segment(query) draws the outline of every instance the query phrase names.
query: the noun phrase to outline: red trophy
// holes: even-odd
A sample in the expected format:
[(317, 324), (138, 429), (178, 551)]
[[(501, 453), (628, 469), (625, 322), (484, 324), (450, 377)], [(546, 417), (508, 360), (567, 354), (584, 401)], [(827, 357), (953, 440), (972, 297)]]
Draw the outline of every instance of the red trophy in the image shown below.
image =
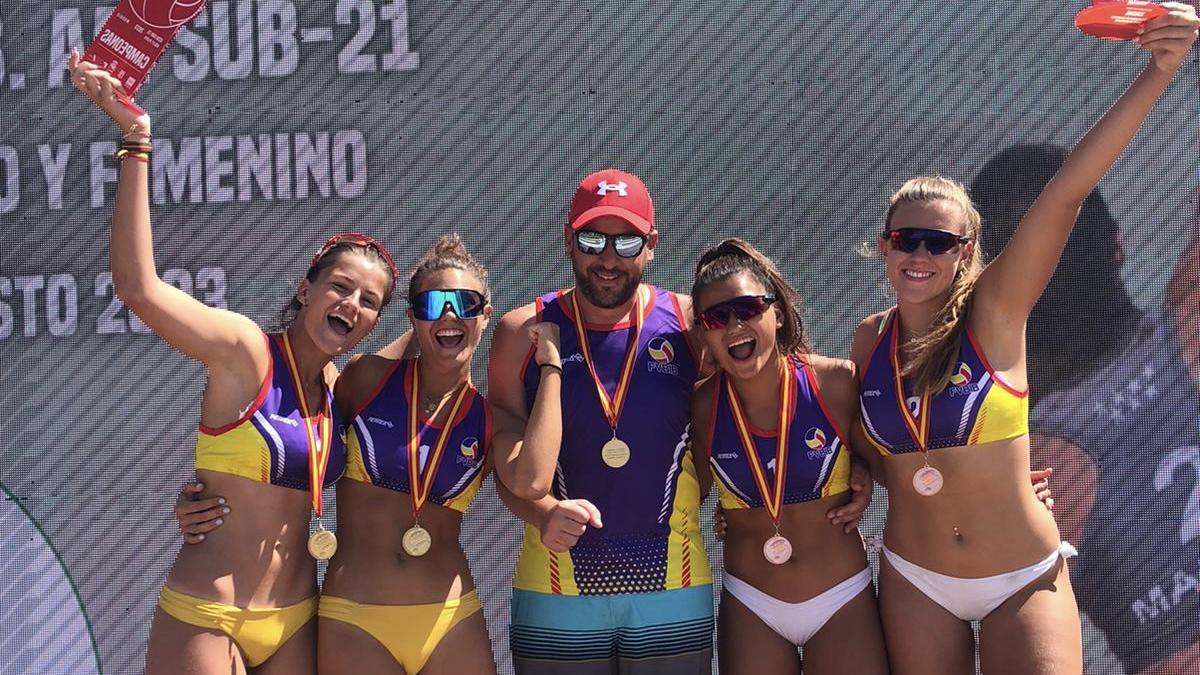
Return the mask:
[(1130, 40), (1136, 37), (1141, 26), (1147, 21), (1168, 14), (1167, 10), (1158, 4), (1139, 0), (1093, 0), (1092, 5), (1079, 12), (1075, 18), (1075, 24), (1083, 33), (1107, 40)]
[(145, 113), (133, 102), (132, 97), (140, 87), (179, 29), (203, 10), (207, 0), (121, 0), (86, 50), (83, 60), (93, 63), (113, 74), (122, 84), (125, 95), (118, 98), (128, 107), (139, 114)]

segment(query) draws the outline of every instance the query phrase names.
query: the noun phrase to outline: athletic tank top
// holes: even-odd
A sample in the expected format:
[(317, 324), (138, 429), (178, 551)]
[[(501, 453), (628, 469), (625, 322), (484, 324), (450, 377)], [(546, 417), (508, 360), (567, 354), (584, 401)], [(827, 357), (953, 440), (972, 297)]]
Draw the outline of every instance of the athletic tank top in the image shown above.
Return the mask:
[[(578, 334), (571, 318), (570, 293), (550, 293), (537, 300), (538, 321), (555, 323), (560, 328), (560, 351), (563, 356), (562, 412), (564, 433), (552, 493), (558, 499), (584, 498), (597, 506), (603, 517), (603, 528), (589, 528), (568, 553), (553, 553), (541, 544), (538, 529), (528, 525), (512, 585), (521, 590), (568, 595), (602, 595), (661, 591), (712, 583), (711, 571), (699, 529), (700, 495), (689, 440), (690, 399), (698, 368), (688, 343), (678, 297), (667, 291), (643, 284), (644, 322), (636, 353), (627, 398), (618, 423), (618, 436), (631, 447), (630, 460), (617, 470), (602, 461), (601, 446), (612, 437), (612, 430), (602, 409), (599, 395), (580, 351)], [(627, 323), (608, 326), (588, 326), (587, 336), (596, 371), (611, 396), (615, 391), (632, 329)], [(526, 400), (530, 407), (536, 398), (540, 375), (529, 350), (523, 372)]]
[(929, 414), (927, 448), (933, 449), (983, 444), (1017, 437), (1028, 433), (1028, 391), (1019, 391), (1008, 385), (992, 370), (972, 330), (967, 327), (960, 342), (956, 368), (948, 386), (928, 401), (929, 411), (920, 410), (921, 400), (906, 381), (904, 399), (900, 400), (895, 381), (898, 368), (899, 335), (898, 312), (893, 308), (886, 319), (866, 367), (861, 374), (860, 395), (861, 423), (868, 439), (881, 454), (890, 455), (919, 451), (919, 445), (905, 423), (901, 406), (906, 406), (920, 425), (923, 415)]
[[(1159, 310), (1145, 317), (1130, 345), (1117, 357), (1072, 388), (1051, 392), (1039, 400), (1032, 413), (1032, 431), (1065, 439), (1086, 451), (1096, 464), (1098, 484), (1078, 557), (1071, 562), (1072, 582), (1081, 608), (1106, 635), (1112, 649), (1131, 673), (1200, 642), (1200, 418), (1200, 391), (1184, 365), (1175, 325), (1169, 311)], [(1070, 491), (1072, 486), (1059, 483), (1054, 489)]]
[[(843, 492), (849, 489), (849, 452), (842, 434), (832, 420), (821, 397), (814, 372), (803, 356), (789, 357), (790, 375), (796, 382), (796, 398), (789, 416), (789, 449), (783, 499), (784, 504), (800, 503)], [(716, 479), (721, 505), (724, 509), (763, 508), (765, 503), (755, 480), (731, 407), (725, 382), (727, 377), (723, 371), (717, 380), (709, 433), (710, 462)], [(766, 432), (750, 425), (749, 429), (759, 461), (766, 471), (767, 485), (773, 485), (778, 432)]]
[[(346, 439), (348, 460), (345, 478), (410, 494), (412, 483), (408, 466), (409, 426), (409, 393), (416, 359), (395, 361), (375, 393), (355, 414)], [(429, 502), (464, 513), (481, 486), (490, 436), (490, 414), (484, 398), (471, 386), (453, 423), (430, 491)], [(431, 450), (435, 446), (442, 427), (431, 423), (422, 415), (419, 424), (419, 465), (423, 473)]]
[[(200, 425), (196, 450), (196, 469), (230, 474), (262, 482), (306, 491), (310, 489), (309, 468), (309, 438), (304, 425), (310, 424), (315, 438), (320, 442), (318, 421), (324, 414), (320, 411), (310, 411), (315, 416), (307, 420), (301, 415), (296, 390), (283, 352), (280, 335), (269, 335), (266, 339), (270, 354), (270, 365), (255, 401), (237, 421), (217, 429)], [(340, 417), (332, 399), (332, 392), (326, 386), (325, 399), (333, 415), (330, 454), (323, 483), (324, 488), (334, 485), (345, 469), (345, 447), (339, 431), (341, 427)]]

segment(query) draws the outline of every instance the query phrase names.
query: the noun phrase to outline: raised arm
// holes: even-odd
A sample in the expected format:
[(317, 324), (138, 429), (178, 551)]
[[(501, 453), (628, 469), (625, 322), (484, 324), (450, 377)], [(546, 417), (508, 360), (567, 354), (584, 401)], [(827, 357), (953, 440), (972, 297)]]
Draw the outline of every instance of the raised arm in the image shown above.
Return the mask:
[(1054, 272), (1083, 202), (1127, 146), (1186, 57), (1196, 39), (1199, 21), (1194, 6), (1169, 1), (1164, 4), (1170, 14), (1148, 22), (1137, 42), (1140, 48), (1151, 52), (1151, 61), (1119, 99), (1071, 151), (1060, 170), (1030, 207), (1004, 250), (985, 270), (978, 281), (975, 300), (979, 312), (973, 312), (974, 317), (982, 316), (1013, 329), (1021, 328)]
[[(556, 467), (562, 438), (561, 393), (562, 368), (558, 350), (558, 330), (556, 325), (536, 322), (536, 307), (530, 304), (507, 313), (498, 323), (489, 353), (489, 404), (492, 408), (494, 429), (492, 443), (497, 477), (517, 498), (536, 500), (548, 494)], [(533, 352), (527, 367), (538, 368), (540, 381), (537, 395), (531, 410), (527, 413), (522, 371), (532, 348)]]
[[(267, 356), (259, 328), (247, 318), (229, 311), (208, 306), (159, 278), (154, 257), (148, 191), (148, 161), (135, 155), (124, 158), (120, 163), (119, 180), (113, 216), (110, 250), (110, 263), (115, 293), (146, 325), (181, 353), (209, 365), (211, 370), (235, 368), (246, 365), (248, 356), (259, 367), (247, 370), (264, 372)], [(151, 123), (147, 115), (138, 116), (115, 99), (122, 86), (111, 74), (73, 54), (70, 61), (72, 83), (117, 123), (123, 136), (123, 142), (150, 143)]]

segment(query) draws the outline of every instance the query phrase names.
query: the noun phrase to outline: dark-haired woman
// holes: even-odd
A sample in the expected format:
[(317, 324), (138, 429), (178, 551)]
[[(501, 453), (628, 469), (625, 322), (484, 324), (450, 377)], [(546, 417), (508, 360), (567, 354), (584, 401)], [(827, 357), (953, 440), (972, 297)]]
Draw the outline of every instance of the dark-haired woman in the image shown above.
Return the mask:
[(117, 122), (122, 132), (120, 175), (112, 226), (111, 265), (116, 293), (152, 330), (185, 356), (205, 363), (207, 370), (196, 453), (197, 478), (209, 489), (240, 505), (241, 516), (208, 537), (205, 548), (185, 547), (179, 553), (163, 588), (150, 631), (146, 673), (239, 673), (251, 668), (260, 673), (315, 673), (316, 636), (316, 563), (308, 548), (310, 514), (320, 509), (320, 489), (341, 476), (346, 454), (336, 434), (337, 412), (332, 400), (333, 355), (349, 350), (371, 331), (392, 294), (396, 271), (383, 247), (363, 235), (339, 235), (331, 239), (313, 259), (295, 294), (295, 317), (280, 334), (267, 335), (245, 316), (206, 306), (158, 278), (153, 255), (147, 181), (151, 126), (149, 116), (132, 113), (116, 99), (121, 85), (106, 72), (71, 55), (71, 82)]
[(694, 451), (710, 460), (726, 522), (723, 583), (718, 629), (721, 673), (801, 673), (799, 647), (803, 647), (804, 673), (887, 673), (887, 660), (870, 572), (859, 532), (830, 524), (826, 512), (850, 501), (848, 431), (856, 413), (857, 384), (852, 363), (811, 353), (798, 309), (799, 297), (770, 260), (743, 240), (730, 239), (705, 252), (698, 262), (692, 296), (704, 344), (720, 370), (698, 387), (693, 399)]
[(1028, 211), (1004, 251), (984, 269), (977, 242), (982, 220), (961, 185), (941, 178), (917, 178), (906, 183), (892, 198), (880, 242), (889, 281), (896, 293), (897, 307), (865, 319), (855, 333), (851, 354), (861, 378), (861, 426), (856, 429), (856, 446), (875, 448), (880, 459), (876, 473), (890, 489), (880, 585), (880, 607), (892, 669), (899, 673), (973, 673), (976, 657), (970, 621), (981, 621), (979, 657), (984, 672), (1079, 673), (1082, 669), (1081, 625), (1065, 561), (1074, 551), (1061, 541), (1055, 522), (1025, 488), (1030, 463), (1025, 328), (1031, 310), (1053, 273), (1082, 203), (1129, 142), (1194, 43), (1199, 22), (1192, 6), (1167, 2), (1168, 15), (1147, 23), (1137, 42), (1153, 55), (1144, 72), (1076, 147)]

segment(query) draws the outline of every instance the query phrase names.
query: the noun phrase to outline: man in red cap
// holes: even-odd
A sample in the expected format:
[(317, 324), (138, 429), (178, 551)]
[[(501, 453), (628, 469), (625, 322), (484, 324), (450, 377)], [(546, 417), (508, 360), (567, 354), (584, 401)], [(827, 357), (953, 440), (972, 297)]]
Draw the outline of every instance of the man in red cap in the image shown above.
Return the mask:
[[(489, 399), (495, 411), (497, 462), (520, 452), (557, 453), (558, 465), (537, 480), (532, 495), (501, 494), (511, 509), (527, 523), (525, 541), (514, 577), (511, 642), (514, 664), (521, 675), (548, 673), (705, 673), (711, 670), (713, 617), (712, 577), (699, 528), (698, 511), (709, 485), (699, 482), (688, 439), (689, 399), (700, 369), (699, 346), (691, 341), (690, 299), (641, 282), (658, 240), (651, 197), (639, 177), (608, 168), (590, 175), (579, 184), (569, 210), (563, 243), (575, 275), (575, 288), (549, 293), (505, 315), (496, 328), (489, 363)], [(558, 334), (558, 350), (535, 350), (536, 334)], [(535, 398), (541, 386), (561, 394)]]

